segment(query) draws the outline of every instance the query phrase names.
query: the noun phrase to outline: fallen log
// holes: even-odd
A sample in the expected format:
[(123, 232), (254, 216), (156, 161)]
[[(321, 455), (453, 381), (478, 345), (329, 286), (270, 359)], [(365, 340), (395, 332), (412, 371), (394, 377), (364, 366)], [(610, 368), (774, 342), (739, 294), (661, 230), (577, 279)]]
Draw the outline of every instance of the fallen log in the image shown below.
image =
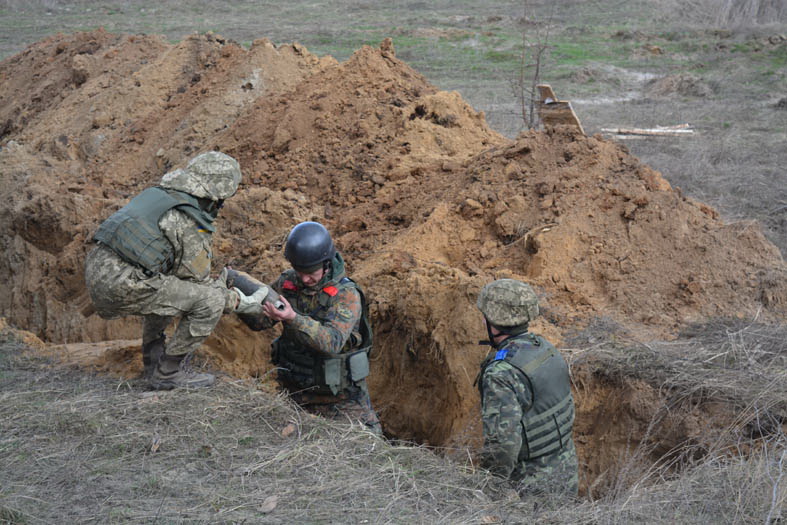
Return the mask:
[(693, 135), (694, 131), (689, 124), (679, 124), (681, 125), (650, 128), (601, 128), (602, 132), (620, 135), (655, 136), (682, 136)]

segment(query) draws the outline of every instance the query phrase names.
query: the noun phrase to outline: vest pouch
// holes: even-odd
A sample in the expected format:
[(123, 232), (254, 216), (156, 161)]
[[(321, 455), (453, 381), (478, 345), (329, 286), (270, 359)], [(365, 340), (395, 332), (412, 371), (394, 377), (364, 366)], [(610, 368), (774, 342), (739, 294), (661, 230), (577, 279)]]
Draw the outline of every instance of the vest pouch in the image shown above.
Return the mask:
[(366, 350), (361, 350), (350, 355), (347, 359), (351, 382), (356, 383), (366, 378), (370, 372), (370, 366), (368, 356)]
[(342, 378), (344, 366), (344, 360), (340, 358), (329, 358), (322, 361), (322, 378), (325, 386), (329, 388), (333, 395), (337, 395), (342, 389)]
[(322, 375), (322, 370), (312, 357), (307, 353), (295, 347), (287, 340), (280, 337), (275, 339), (272, 345), (272, 354), (271, 356), (273, 364), (277, 366), (277, 375), (282, 379), (288, 382), (294, 383), (300, 389), (305, 389), (314, 387), (319, 382)]

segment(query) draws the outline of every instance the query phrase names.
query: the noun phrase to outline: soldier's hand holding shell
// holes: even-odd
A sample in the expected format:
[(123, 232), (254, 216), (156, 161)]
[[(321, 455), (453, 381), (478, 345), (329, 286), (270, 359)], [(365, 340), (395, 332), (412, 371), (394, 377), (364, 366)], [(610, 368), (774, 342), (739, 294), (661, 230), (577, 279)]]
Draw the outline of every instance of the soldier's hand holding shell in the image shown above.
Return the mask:
[(268, 294), (269, 293), (269, 289), (267, 285), (261, 285), (253, 294), (249, 295), (244, 294), (241, 290), (235, 287), (231, 289), (238, 294), (239, 300), (235, 310), (236, 313), (241, 314), (258, 314), (262, 312), (262, 303)]

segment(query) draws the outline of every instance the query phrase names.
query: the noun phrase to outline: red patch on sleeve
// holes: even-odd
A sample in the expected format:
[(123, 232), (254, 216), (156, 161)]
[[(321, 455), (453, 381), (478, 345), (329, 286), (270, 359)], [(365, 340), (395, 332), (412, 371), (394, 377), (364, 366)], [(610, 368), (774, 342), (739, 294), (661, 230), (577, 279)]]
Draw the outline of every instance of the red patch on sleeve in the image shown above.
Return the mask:
[(282, 288), (286, 290), (293, 291), (297, 291), (297, 287), (292, 281), (286, 280), (282, 283)]
[(323, 292), (327, 293), (328, 295), (332, 297), (338, 294), (338, 289), (334, 286), (329, 286), (322, 289)]

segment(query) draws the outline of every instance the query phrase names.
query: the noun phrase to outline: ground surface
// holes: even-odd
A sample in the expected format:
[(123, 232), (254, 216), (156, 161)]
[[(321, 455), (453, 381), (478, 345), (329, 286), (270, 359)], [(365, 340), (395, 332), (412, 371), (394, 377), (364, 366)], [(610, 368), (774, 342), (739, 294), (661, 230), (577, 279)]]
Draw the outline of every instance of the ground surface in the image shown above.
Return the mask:
[[(1, 273), (6, 293), (0, 300), (0, 315), (44, 341), (43, 347), (70, 362), (131, 378), (139, 372), (138, 325), (132, 320), (105, 322), (92, 312), (82, 278), (84, 256), (94, 227), (137, 192), (202, 150), (216, 148), (238, 157), (245, 175), (241, 190), (225, 205), (214, 244), (217, 269), (227, 263), (270, 281), (284, 267), (280, 244), (293, 223), (313, 218), (327, 224), (371, 300), (376, 345), (370, 389), (388, 435), (459, 450), (477, 445), (477, 395), (471, 383), (484, 352), (475, 344), (483, 332), (474, 302), (481, 285), (497, 277), (521, 278), (535, 284), (545, 313), (533, 328), (556, 342), (570, 359), (593, 357), (599, 344), (673, 339), (694, 323), (720, 317), (779, 326), (787, 312), (787, 270), (778, 245), (783, 235), (785, 111), (778, 109), (777, 89), (783, 89), (786, 42), (772, 36), (785, 26), (755, 25), (752, 31), (711, 32), (676, 24), (674, 33), (653, 30), (647, 17), (616, 20), (603, 4), (577, 2), (553, 20), (553, 84), (562, 98), (573, 98), (588, 132), (605, 125), (671, 124), (689, 114), (705, 116), (698, 138), (631, 143), (663, 166), (666, 176), (640, 161), (622, 144), (564, 129), (519, 133), (508, 88), (523, 28), (544, 26), (537, 20), (521, 20), (521, 4), (500, 7), (411, 5), (407, 14), (387, 4), (335, 4), (320, 16), (296, 3), (266, 21), (269, 33), (251, 31), (262, 4), (232, 4), (210, 20), (227, 26), (205, 27), (192, 18), (191, 30), (215, 29), (174, 43), (158, 36), (119, 33), (145, 19), (160, 25), (198, 14), (207, 4), (185, 2), (177, 6), (113, 3), (4, 2), (3, 23), (23, 40), (82, 25), (103, 25), (108, 29), (49, 36), (0, 63)], [(688, 440), (709, 449), (702, 429), (738, 428), (751, 434), (751, 419), (766, 413), (784, 418), (778, 387), (767, 386), (770, 397), (730, 392), (713, 383), (682, 397), (690, 381), (677, 382), (679, 403), (659, 389), (670, 378), (629, 367), (613, 379), (588, 362), (576, 375), (579, 445), (583, 460), (583, 494), (612, 490), (622, 457), (642, 442), (649, 446), (644, 462), (655, 461)], [(269, 335), (252, 334), (238, 320), (227, 316), (204, 348), (213, 365), (237, 377), (267, 377)], [(737, 374), (753, 385), (781, 384), (783, 344), (756, 358), (751, 351), (710, 353), (696, 363), (757, 372)], [(668, 346), (652, 353), (660, 368), (681, 375)], [(702, 402), (709, 394), (731, 404), (730, 412)], [(680, 76), (699, 60), (708, 73)], [(737, 71), (739, 82), (718, 82), (730, 67)], [(616, 414), (612, 427), (597, 426), (610, 412)], [(179, 32), (180, 24), (144, 32)], [(303, 34), (291, 36), (297, 13)], [(657, 413), (665, 427), (652, 437)], [(346, 32), (329, 23), (347, 19)], [(548, 17), (550, 12), (536, 9), (530, 17)], [(753, 217), (766, 220), (766, 235)], [(9, 54), (23, 46), (6, 42)]]
[(787, 89), (787, 10), (781, 0), (699, 0), (689, 3), (672, 0), (621, 2), (617, 0), (574, 1), (557, 3), (534, 0), (491, 2), (401, 2), (342, 0), (319, 6), (311, 2), (240, 2), (193, 0), (170, 2), (6, 0), (0, 1), (0, 57), (7, 57), (51, 33), (105, 28), (109, 32), (164, 34), (169, 42), (179, 41), (192, 32), (213, 31), (247, 46), (262, 36), (276, 43), (300, 42), (312, 52), (344, 60), (362, 45), (376, 45), (386, 37), (392, 37), (399, 56), (442, 90), (457, 90), (475, 109), (483, 111), (492, 129), (512, 138), (523, 128), (512, 86), (517, 84), (523, 36), (530, 43), (544, 41), (550, 46), (543, 62), (543, 80), (553, 85), (559, 97), (571, 100), (589, 134), (611, 127), (639, 127), (691, 123), (698, 132), (692, 139), (629, 140), (632, 152), (689, 195), (716, 207), (726, 219), (758, 219), (771, 240), (784, 252), (787, 248)]

